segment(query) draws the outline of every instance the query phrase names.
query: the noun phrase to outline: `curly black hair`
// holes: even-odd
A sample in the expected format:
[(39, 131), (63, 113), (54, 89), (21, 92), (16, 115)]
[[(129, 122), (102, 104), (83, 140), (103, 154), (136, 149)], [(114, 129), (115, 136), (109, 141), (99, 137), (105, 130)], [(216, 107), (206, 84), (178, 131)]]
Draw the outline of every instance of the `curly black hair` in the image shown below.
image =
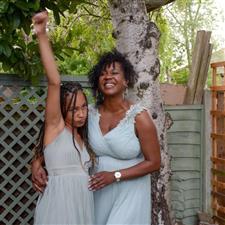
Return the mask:
[(99, 82), (99, 78), (101, 74), (106, 68), (108, 66), (115, 62), (120, 63), (121, 66), (124, 72), (125, 78), (125, 79), (128, 83), (128, 88), (132, 88), (137, 80), (137, 74), (136, 74), (132, 65), (129, 60), (126, 59), (120, 52), (115, 49), (111, 51), (104, 53), (100, 58), (97, 64), (89, 71), (88, 76), (89, 81), (93, 94), (93, 95), (96, 99), (96, 104), (98, 105), (102, 103), (103, 101), (103, 95), (99, 90), (98, 84)]

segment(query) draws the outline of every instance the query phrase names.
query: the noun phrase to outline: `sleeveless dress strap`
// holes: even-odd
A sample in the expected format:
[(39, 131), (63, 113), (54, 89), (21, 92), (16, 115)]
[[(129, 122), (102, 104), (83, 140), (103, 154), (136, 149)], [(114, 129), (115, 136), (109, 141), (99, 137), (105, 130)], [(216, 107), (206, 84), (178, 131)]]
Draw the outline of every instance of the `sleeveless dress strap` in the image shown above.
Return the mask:
[(128, 120), (130, 122), (135, 123), (135, 117), (139, 114), (144, 111), (148, 111), (148, 109), (140, 104), (141, 103), (137, 103), (137, 104), (132, 105), (128, 111), (127, 110), (126, 116), (126, 120)]

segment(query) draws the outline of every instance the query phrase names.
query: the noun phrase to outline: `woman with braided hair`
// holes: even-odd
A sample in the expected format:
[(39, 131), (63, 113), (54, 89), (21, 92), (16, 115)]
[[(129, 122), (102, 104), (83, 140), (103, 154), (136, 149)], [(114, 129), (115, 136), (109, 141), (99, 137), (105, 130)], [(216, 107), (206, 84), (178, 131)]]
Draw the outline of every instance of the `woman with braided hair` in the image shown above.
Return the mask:
[(60, 76), (56, 67), (53, 55), (46, 32), (46, 25), (48, 17), (46, 12), (41, 12), (33, 17), (34, 28), (37, 36), (42, 60), (48, 81), (48, 89), (45, 113), (45, 120), (39, 136), (38, 142), (35, 148), (35, 158), (44, 161), (48, 175), (48, 181), (44, 191), (39, 195), (35, 213), (34, 224), (78, 224), (93, 225), (93, 196), (92, 192), (88, 190), (89, 170), (94, 163), (94, 154), (89, 146), (88, 139), (88, 126), (87, 122), (88, 110), (88, 106), (87, 99), (82, 89), (82, 86), (77, 82), (71, 82), (60, 85)]

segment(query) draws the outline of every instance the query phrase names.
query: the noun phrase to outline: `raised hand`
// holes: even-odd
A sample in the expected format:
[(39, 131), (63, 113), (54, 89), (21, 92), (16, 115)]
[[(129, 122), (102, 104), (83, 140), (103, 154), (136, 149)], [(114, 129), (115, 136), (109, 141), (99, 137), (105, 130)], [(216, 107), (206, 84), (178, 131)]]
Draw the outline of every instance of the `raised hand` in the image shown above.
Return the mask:
[(32, 17), (33, 24), (35, 33), (37, 34), (35, 35), (45, 34), (46, 32), (46, 28), (48, 20), (48, 13), (47, 11), (44, 11), (40, 12), (36, 14)]

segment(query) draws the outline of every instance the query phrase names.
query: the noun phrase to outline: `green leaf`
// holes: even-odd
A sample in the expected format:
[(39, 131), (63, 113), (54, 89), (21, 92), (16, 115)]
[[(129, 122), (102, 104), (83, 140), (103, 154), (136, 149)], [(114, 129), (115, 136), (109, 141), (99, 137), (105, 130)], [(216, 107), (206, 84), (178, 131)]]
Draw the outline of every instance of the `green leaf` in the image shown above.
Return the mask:
[(14, 30), (19, 27), (21, 21), (19, 15), (20, 14), (14, 14), (11, 20), (10, 21), (11, 29)]
[(30, 2), (28, 3), (29, 7), (30, 8), (34, 10), (34, 11), (38, 11), (38, 10), (40, 7), (40, 0), (36, 0), (32, 2)]
[(7, 12), (9, 4), (10, 3), (1, 1), (0, 4), (0, 13), (4, 13)]
[(4, 46), (0, 45), (0, 56), (3, 52), (3, 47)]
[(8, 15), (13, 14), (16, 10), (16, 9), (15, 5), (10, 4), (8, 8), (7, 13)]
[(27, 35), (29, 35), (31, 31), (31, 20), (25, 20), (22, 25), (22, 27), (24, 31), (26, 34)]
[(29, 5), (26, 1), (22, 0), (17, 0), (15, 3), (16, 6), (22, 10), (27, 11), (29, 11)]
[(7, 57), (9, 57), (11, 55), (11, 51), (12, 52), (10, 47), (8, 47), (10, 46), (6, 44), (2, 46), (3, 48), (2, 53)]
[(60, 23), (60, 18), (59, 11), (56, 10), (56, 8), (53, 12), (54, 18), (56, 22), (57, 25), (61, 24)]
[(10, 67), (11, 68), (9, 64), (5, 62), (2, 62), (2, 67), (5, 72), (6, 72), (10, 71)]

